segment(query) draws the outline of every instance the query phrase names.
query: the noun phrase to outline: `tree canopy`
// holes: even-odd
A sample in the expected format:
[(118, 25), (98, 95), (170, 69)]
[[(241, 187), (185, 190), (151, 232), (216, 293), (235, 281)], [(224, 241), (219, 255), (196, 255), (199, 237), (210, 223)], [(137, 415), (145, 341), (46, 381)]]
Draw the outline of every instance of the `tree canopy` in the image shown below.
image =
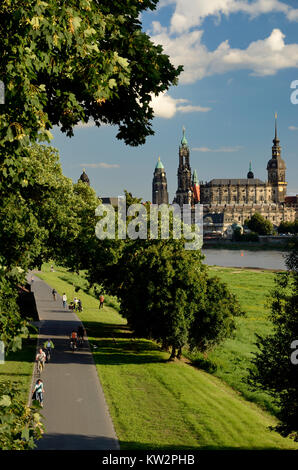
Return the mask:
[(118, 137), (131, 145), (143, 144), (147, 135), (153, 134), (150, 121), (154, 117), (150, 103), (152, 94), (158, 94), (176, 83), (182, 67), (175, 68), (171, 63), (168, 56), (162, 53), (162, 47), (153, 44), (148, 35), (143, 32), (139, 14), (149, 9), (154, 10), (158, 0), (128, 0), (124, 2), (104, 0), (70, 0), (66, 2), (61, 0), (2, 0), (0, 7), (0, 78), (5, 84), (5, 104), (1, 105), (0, 136), (0, 149), (10, 150), (11, 154), (38, 139), (50, 140), (50, 128), (56, 124), (69, 136), (73, 135), (73, 126), (79, 122), (93, 119), (97, 125), (107, 123), (119, 126)]
[(256, 213), (252, 215), (250, 219), (246, 220), (245, 219), (245, 224), (251, 231), (256, 233), (260, 235), (269, 235), (271, 234), (273, 229), (273, 225), (270, 221), (266, 219), (260, 214), (256, 212)]
[(296, 350), (298, 350), (298, 238), (292, 241), (291, 249), (287, 257), (288, 272), (276, 275), (275, 286), (270, 295), (270, 301), (271, 311), (270, 318), (273, 324), (273, 331), (270, 335), (262, 337), (258, 336), (257, 344), (258, 348), (253, 361), (253, 365), (250, 371), (249, 382), (253, 388), (260, 388), (271, 394), (279, 409), (278, 415), (280, 422), (276, 429), (284, 436), (291, 436), (298, 442), (298, 399), (297, 395), (298, 385), (298, 365), (292, 361), (292, 345), (296, 340)]

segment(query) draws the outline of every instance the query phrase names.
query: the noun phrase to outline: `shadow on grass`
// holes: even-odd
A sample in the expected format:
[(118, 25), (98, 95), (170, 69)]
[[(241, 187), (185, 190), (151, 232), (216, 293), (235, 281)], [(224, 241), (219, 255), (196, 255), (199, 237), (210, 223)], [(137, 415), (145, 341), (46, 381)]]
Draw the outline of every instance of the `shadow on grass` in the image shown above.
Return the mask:
[[(37, 451), (56, 450), (79, 450), (83, 451), (92, 450), (107, 450), (112, 451), (118, 448), (117, 440), (103, 436), (98, 436), (74, 434), (54, 434), (45, 434), (43, 438), (37, 442)], [(232, 453), (236, 451), (239, 455), (245, 456), (245, 459), (256, 451), (277, 451), (282, 454), (283, 452), (274, 446), (249, 448), (249, 446), (245, 447), (221, 446), (212, 445), (202, 446), (197, 446), (183, 445), (183, 443), (171, 445), (167, 445), (138, 442), (119, 440), (120, 448), (121, 451), (149, 451), (156, 455), (161, 452), (201, 451), (205, 451), (205, 457), (210, 455), (208, 451), (215, 451), (219, 453), (223, 451), (227, 453), (231, 452), (231, 458)], [(151, 456), (150, 463), (154, 463), (155, 459)], [(155, 464), (161, 463), (158, 458)], [(204, 456), (204, 454), (200, 454), (200, 458)], [(114, 452), (113, 456), (118, 455)]]
[(129, 328), (125, 325), (113, 325), (95, 322), (85, 322), (84, 325), (89, 336), (89, 340), (95, 363), (98, 364), (104, 364), (115, 365), (132, 363), (133, 364), (156, 363), (162, 363), (167, 361), (168, 357), (161, 351), (159, 346), (150, 340), (134, 338)]

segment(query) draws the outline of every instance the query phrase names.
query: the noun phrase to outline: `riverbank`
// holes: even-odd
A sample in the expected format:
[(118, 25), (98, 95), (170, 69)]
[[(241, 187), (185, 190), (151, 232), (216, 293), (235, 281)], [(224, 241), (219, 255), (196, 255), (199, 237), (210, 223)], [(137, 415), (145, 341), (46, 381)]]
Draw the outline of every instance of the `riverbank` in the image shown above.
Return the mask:
[(60, 293), (65, 292), (70, 300), (76, 294), (82, 301), (84, 310), (79, 315), (85, 326), (92, 345), (94, 358), (122, 450), (195, 449), (297, 449), (297, 445), (289, 439), (284, 439), (276, 433), (268, 430), (268, 426), (275, 424), (275, 419), (254, 404), (247, 401), (217, 377), (179, 361), (168, 362), (169, 354), (162, 351), (156, 343), (140, 338), (133, 338), (126, 325), (126, 321), (110, 306), (105, 305), (103, 309), (98, 309), (98, 300), (88, 290), (87, 280), (80, 276), (55, 267), (55, 272), (50, 272), (49, 267), (43, 267), (43, 272), (37, 274)]
[(201, 248), (208, 250), (208, 249), (229, 250), (238, 250), (243, 251), (241, 250), (254, 251), (275, 251), (280, 252), (287, 251), (288, 247), (288, 243), (272, 243), (272, 244), (257, 242), (235, 242), (228, 240), (227, 241), (221, 240), (204, 240), (203, 247)]

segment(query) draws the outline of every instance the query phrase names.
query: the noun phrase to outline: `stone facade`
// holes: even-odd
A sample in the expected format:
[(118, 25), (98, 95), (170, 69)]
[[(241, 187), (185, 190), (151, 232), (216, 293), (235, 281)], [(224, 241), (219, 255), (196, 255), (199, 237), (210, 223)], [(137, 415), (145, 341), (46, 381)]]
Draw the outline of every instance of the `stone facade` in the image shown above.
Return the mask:
[(159, 157), (157, 164), (155, 168), (152, 185), (152, 200), (153, 204), (168, 204), (169, 199), (168, 197), (167, 184), (167, 180), (165, 170), (163, 165)]
[(174, 201), (181, 206), (188, 203), (193, 205), (199, 201), (204, 207), (204, 232), (210, 232), (214, 231), (225, 233), (228, 227), (235, 223), (241, 225), (256, 212), (260, 213), (263, 217), (271, 221), (276, 228), (282, 221), (293, 221), (297, 218), (298, 206), (298, 197), (294, 200), (286, 196), (287, 185), (286, 178), (286, 166), (284, 161), (281, 157), (281, 150), (280, 141), (277, 135), (277, 122), (275, 117), (275, 134), (272, 149), (272, 156), (267, 165), (268, 181), (266, 182), (254, 177), (251, 167), (251, 162), (246, 178), (214, 179), (209, 182), (201, 182), (198, 189), (200, 200), (194, 198), (193, 184), (191, 180), (191, 171), (188, 144), (185, 137), (185, 130), (183, 130), (183, 136), (179, 150), (178, 187)]

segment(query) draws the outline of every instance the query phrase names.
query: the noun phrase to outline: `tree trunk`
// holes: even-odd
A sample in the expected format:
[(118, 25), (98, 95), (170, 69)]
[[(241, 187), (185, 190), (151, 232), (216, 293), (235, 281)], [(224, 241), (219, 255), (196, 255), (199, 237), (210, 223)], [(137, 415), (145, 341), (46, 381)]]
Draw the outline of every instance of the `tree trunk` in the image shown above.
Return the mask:
[(173, 346), (172, 345), (172, 350), (171, 355), (169, 359), (170, 360), (174, 360), (176, 356), (176, 348)]
[(181, 359), (182, 353), (182, 347), (179, 347), (178, 349), (177, 356), (175, 356), (179, 359)]

